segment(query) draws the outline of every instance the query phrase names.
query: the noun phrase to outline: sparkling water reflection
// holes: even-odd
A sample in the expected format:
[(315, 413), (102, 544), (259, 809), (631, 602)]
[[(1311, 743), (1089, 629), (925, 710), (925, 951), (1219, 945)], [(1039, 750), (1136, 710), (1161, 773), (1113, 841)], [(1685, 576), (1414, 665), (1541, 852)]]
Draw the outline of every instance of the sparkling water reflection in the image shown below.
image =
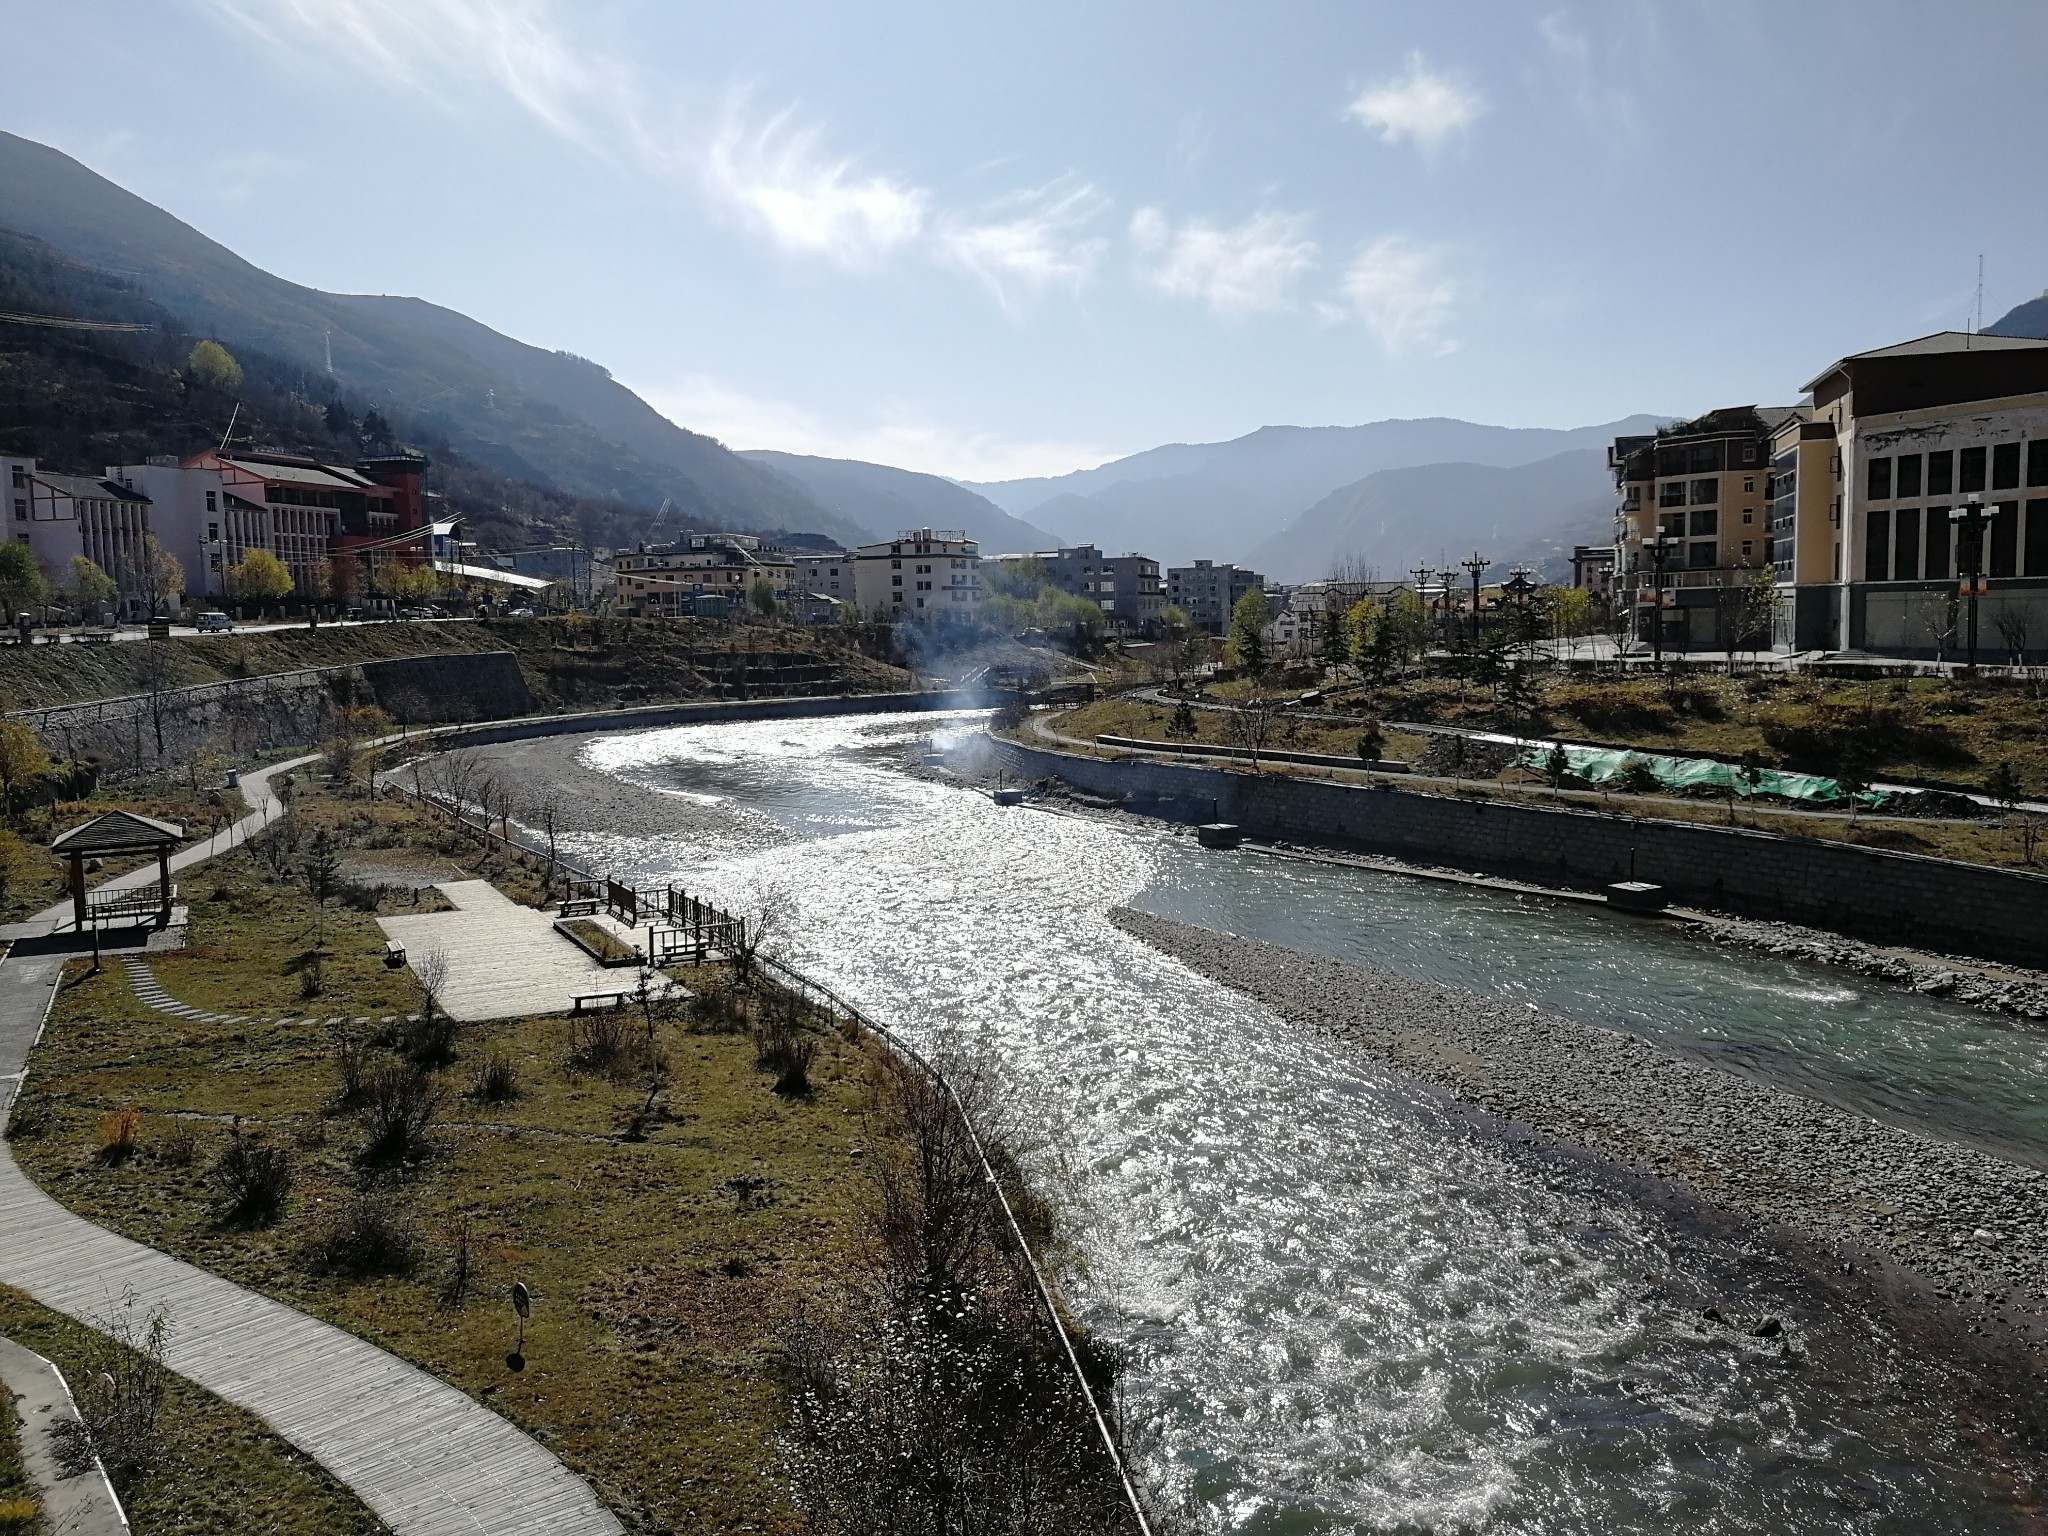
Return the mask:
[[(1058, 1117), (1082, 1175), (1088, 1272), (1078, 1296), (1094, 1327), (1136, 1350), (1128, 1413), (1153, 1482), (1203, 1530), (1242, 1532), (2005, 1531), (2014, 1523), (1998, 1478), (1878, 1327), (1818, 1309), (1794, 1284), (1720, 1240), (1682, 1233), (1450, 1125), (1433, 1100), (1121, 934), (1105, 918), (1120, 901), (1593, 1013), (1620, 1015), (1699, 1050), (1777, 1073), (1750, 1012), (1774, 1019), (1782, 1053), (1809, 1064), (1883, 1022), (1939, 1049), (1966, 1020), (1913, 999), (1859, 999), (1856, 1028), (1824, 1026), (1834, 978), (1743, 962), (1633, 926), (1359, 872), (1203, 854), (1168, 836), (1014, 809), (901, 772), (901, 745), (932, 730), (931, 717), (734, 724), (594, 740), (584, 762), (655, 795), (690, 796), (701, 828), (652, 838), (627, 827), (579, 838), (579, 853), (648, 882), (676, 879), (738, 904), (770, 886), (788, 892), (801, 914), (791, 958), (911, 1033), (957, 1026), (998, 1051), (1031, 1113)], [(1787, 1317), (1796, 1351), (1697, 1324), (1701, 1301)], [(1867, 1055), (1842, 1080), (1881, 1075), (1880, 1055)]]

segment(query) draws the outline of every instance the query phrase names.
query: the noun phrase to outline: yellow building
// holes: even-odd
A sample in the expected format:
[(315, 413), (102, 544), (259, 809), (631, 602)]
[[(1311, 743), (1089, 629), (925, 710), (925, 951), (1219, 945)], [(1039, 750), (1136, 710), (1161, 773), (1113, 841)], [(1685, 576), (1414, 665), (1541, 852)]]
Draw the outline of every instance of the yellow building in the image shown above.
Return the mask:
[(788, 600), (795, 570), (790, 556), (749, 535), (719, 533), (692, 535), (684, 543), (653, 549), (642, 548), (613, 558), (617, 602), (622, 612), (637, 617), (693, 615), (718, 616), (739, 612), (757, 583), (766, 582), (779, 602)]

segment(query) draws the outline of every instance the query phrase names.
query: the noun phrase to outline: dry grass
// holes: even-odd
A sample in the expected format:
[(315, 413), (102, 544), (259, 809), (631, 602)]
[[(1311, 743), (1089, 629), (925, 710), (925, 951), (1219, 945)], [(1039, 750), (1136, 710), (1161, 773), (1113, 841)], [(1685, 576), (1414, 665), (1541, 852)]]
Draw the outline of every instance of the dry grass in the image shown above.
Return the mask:
[[(684, 1019), (656, 1019), (653, 1046), (666, 1061), (665, 1085), (568, 1070), (574, 1024), (563, 1017), (465, 1026), (453, 1064), (431, 1075), (442, 1091), (423, 1154), (406, 1164), (367, 1171), (356, 1161), (367, 1137), (358, 1115), (335, 1110), (334, 1041), (322, 1027), (224, 1026), (154, 1014), (136, 1004), (121, 972), (72, 970), (32, 1064), (28, 1095), (50, 1127), (12, 1150), (44, 1187), (84, 1215), (351, 1329), (455, 1383), (540, 1436), (640, 1530), (802, 1530), (778, 1477), (776, 1440), (784, 1410), (782, 1343), (792, 1316), (839, 1286), (859, 1245), (870, 1059), (865, 1045), (821, 1037), (805, 1095), (781, 1094), (757, 1062), (744, 1008), (734, 1033), (697, 1033)], [(224, 898), (195, 905), (192, 951), (151, 960), (172, 995), (218, 1010), (299, 1018), (294, 965), (312, 920), (300, 885), (273, 886), (239, 859), (219, 872)], [(292, 1193), (274, 1226), (220, 1222), (210, 1174), (239, 1116), (244, 1132), (292, 1149)], [(365, 913), (329, 911), (326, 1014), (403, 1012), (406, 983), (381, 967), (382, 939)], [(418, 1245), (409, 1268), (363, 1275), (336, 1261), (337, 1214), (353, 1211), (366, 1177)], [(139, 1152), (117, 1166), (97, 1156), (99, 1116), (130, 1107), (140, 1112)], [(515, 1323), (504, 1297), (516, 1279), (536, 1295), (523, 1373), (507, 1370)], [(514, 1069), (519, 1097), (498, 1104), (464, 1094), (480, 1067), (497, 1060)], [(308, 801), (301, 814), (340, 820), (368, 813), (362, 803)], [(190, 1136), (181, 1160), (159, 1155), (173, 1128)], [(431, 847), (436, 828), (407, 823)]]
[[(123, 1496), (132, 1527), (139, 1532), (203, 1532), (210, 1536), (371, 1536), (385, 1529), (342, 1485), (251, 1416), (179, 1378), (172, 1379), (159, 1422), (163, 1454), (157, 1466)], [(0, 1286), (0, 1333), (53, 1360), (74, 1382), (93, 1355), (85, 1327), (39, 1305), (20, 1292)], [(26, 1491), (15, 1466), (10, 1476), (9, 1441), (0, 1433), (0, 1502)]]

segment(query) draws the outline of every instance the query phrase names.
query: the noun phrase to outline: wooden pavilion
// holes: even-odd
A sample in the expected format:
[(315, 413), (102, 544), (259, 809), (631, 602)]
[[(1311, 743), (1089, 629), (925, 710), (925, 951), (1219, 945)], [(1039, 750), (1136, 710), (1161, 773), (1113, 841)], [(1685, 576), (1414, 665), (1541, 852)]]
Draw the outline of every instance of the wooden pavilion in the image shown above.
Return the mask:
[(186, 837), (183, 826), (124, 811), (115, 811), (73, 828), (51, 840), (51, 851), (69, 861), (68, 879), (76, 926), (82, 928), (97, 918), (148, 916), (150, 905), (139, 883), (132, 892), (107, 893), (117, 899), (90, 902), (85, 883), (84, 860), (153, 852), (158, 862), (157, 922), (168, 923), (175, 893), (170, 877), (169, 854)]

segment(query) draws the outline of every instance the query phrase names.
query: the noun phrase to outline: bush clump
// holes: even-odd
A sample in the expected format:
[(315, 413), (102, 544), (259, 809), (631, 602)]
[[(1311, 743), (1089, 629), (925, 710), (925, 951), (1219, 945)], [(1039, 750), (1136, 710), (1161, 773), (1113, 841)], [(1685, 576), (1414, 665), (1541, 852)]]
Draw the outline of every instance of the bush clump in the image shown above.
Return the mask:
[(521, 1091), (516, 1066), (507, 1058), (501, 1055), (493, 1055), (480, 1065), (473, 1076), (470, 1097), (478, 1103), (496, 1105), (512, 1102), (519, 1097)]
[(289, 1153), (241, 1134), (238, 1127), (213, 1167), (213, 1181), (219, 1192), (218, 1212), (223, 1221), (233, 1224), (254, 1226), (274, 1224), (281, 1213), (293, 1185)]
[(440, 1101), (439, 1089), (426, 1072), (411, 1064), (393, 1064), (371, 1072), (365, 1083), (364, 1122), (367, 1138), (360, 1157), (365, 1164), (405, 1162), (425, 1152), (427, 1132)]
[(309, 1254), (317, 1268), (354, 1277), (408, 1273), (419, 1261), (421, 1246), (416, 1224), (410, 1213), (385, 1193), (371, 1192), (357, 1195), (332, 1216), (315, 1237)]

